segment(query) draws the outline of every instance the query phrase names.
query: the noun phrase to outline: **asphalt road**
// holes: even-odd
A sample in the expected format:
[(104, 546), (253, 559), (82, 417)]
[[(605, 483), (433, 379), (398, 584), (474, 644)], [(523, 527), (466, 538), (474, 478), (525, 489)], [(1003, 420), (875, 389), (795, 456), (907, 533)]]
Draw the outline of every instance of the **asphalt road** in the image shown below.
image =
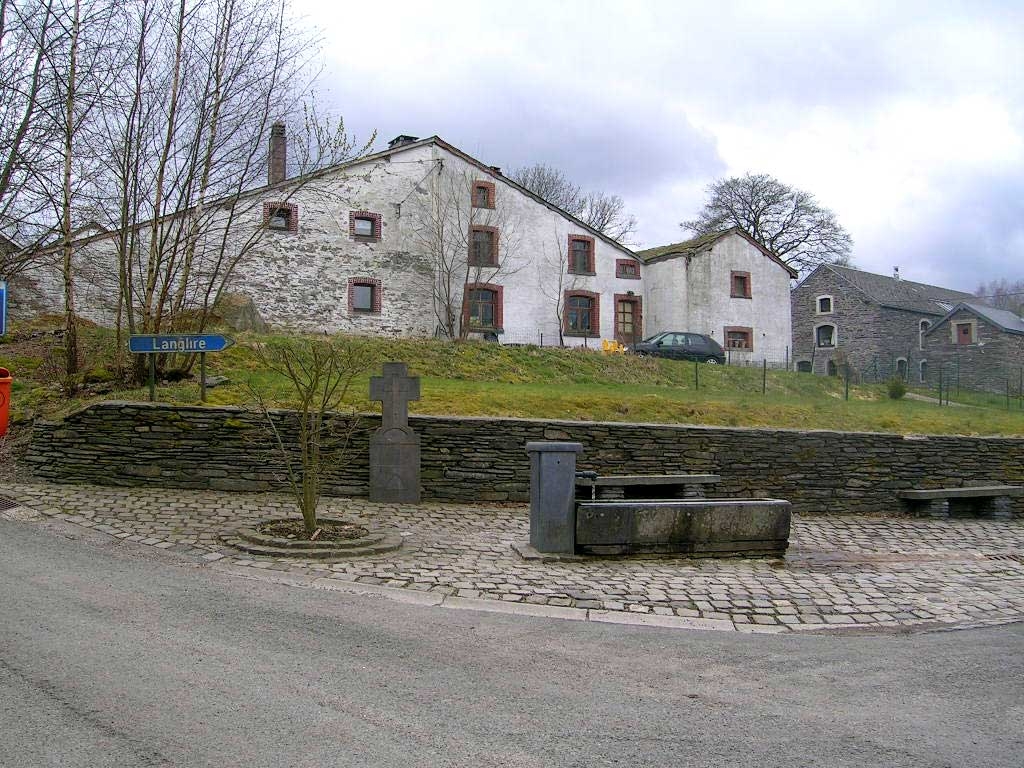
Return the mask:
[(235, 578), (187, 560), (62, 524), (0, 521), (0, 766), (403, 766), (888, 766), (1024, 766), (1024, 625), (978, 630), (893, 636), (766, 636), (628, 627), (432, 608)]

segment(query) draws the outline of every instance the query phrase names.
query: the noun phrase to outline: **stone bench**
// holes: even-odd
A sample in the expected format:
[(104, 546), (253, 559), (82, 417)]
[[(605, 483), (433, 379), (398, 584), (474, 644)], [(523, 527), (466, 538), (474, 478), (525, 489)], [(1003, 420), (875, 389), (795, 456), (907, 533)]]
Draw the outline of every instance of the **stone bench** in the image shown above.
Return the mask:
[(575, 547), (578, 553), (596, 555), (650, 554), (677, 553), (710, 556), (781, 556), (787, 550), (791, 519), (791, 506), (788, 501), (772, 499), (687, 499), (683, 500), (637, 500), (578, 502), (576, 506)]
[(703, 486), (720, 483), (721, 479), (720, 475), (708, 474), (636, 475), (600, 476), (591, 472), (576, 473), (575, 487), (577, 500), (647, 499), (658, 498), (703, 498), (705, 495)]
[(998, 485), (989, 486), (900, 490), (896, 496), (904, 501), (910, 512), (916, 516), (927, 515), (938, 517), (973, 515), (983, 515), (1000, 518), (1013, 517), (1010, 498), (1024, 495), (1024, 486)]

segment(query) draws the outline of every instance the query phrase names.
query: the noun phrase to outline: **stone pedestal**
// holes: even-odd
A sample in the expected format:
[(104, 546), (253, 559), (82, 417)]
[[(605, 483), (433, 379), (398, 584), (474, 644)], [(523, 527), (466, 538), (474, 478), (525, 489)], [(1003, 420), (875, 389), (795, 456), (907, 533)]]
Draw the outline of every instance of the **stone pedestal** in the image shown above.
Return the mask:
[(378, 502), (415, 503), (420, 502), (420, 438), (409, 426), (378, 429), (370, 438), (370, 500)]
[(575, 550), (575, 484), (576, 456), (584, 450), (582, 444), (570, 442), (530, 442), (525, 446), (531, 462), (530, 503), (530, 546), (540, 553), (572, 554)]

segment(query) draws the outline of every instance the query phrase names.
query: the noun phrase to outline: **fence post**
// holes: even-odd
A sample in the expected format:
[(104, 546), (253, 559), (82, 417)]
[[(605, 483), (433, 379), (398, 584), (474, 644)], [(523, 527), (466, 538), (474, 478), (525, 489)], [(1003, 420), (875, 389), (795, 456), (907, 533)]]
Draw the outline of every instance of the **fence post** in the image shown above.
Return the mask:
[(788, 372), (790, 369), (790, 350), (789, 345), (786, 345), (785, 350), (785, 368)]
[(849, 362), (844, 363), (845, 385), (845, 400), (848, 401), (849, 399), (850, 369)]
[(767, 363), (766, 358), (763, 359), (762, 374), (762, 395), (766, 394)]
[(544, 346), (543, 336), (543, 332), (539, 332), (539, 346), (542, 347)]
[(695, 389), (699, 391), (699, 363), (696, 359), (694, 362), (695, 378)]

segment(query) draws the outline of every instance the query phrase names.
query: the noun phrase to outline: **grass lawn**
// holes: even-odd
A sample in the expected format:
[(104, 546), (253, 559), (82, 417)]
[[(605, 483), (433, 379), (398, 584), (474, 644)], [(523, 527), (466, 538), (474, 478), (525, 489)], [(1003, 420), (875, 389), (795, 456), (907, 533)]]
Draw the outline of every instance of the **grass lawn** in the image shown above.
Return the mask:
[[(941, 407), (934, 403), (888, 398), (884, 385), (851, 386), (849, 400), (845, 399), (842, 380), (783, 371), (768, 371), (763, 394), (761, 369), (688, 363), (567, 349), (501, 346), (493, 344), (364, 338), (350, 342), (364, 344), (374, 364), (355, 383), (348, 402), (362, 411), (379, 411), (379, 404), (366, 400), (369, 376), (379, 374), (381, 363), (392, 359), (407, 362), (413, 374), (421, 376), (421, 400), (410, 405), (413, 413), (443, 415), (500, 416), (558, 419), (876, 431), (925, 434), (1024, 435), (1024, 412), (1015, 398), (1007, 412), (1004, 398), (963, 394), (970, 407)], [(70, 401), (60, 392), (60, 342), (49, 324), (17, 328), (0, 342), (0, 366), (10, 368), (15, 378), (11, 402), (15, 423), (26, 423), (37, 417), (53, 417), (90, 402), (106, 399), (147, 400), (146, 387), (125, 388), (117, 382), (113, 332), (104, 329), (82, 328), (82, 342), (86, 387)], [(208, 355), (208, 375), (227, 376), (228, 383), (207, 391), (209, 404), (246, 405), (252, 401), (250, 386), (258, 387), (275, 405), (288, 406), (292, 397), (286, 381), (263, 371), (252, 350), (260, 336), (227, 332), (237, 343), (225, 352)], [(157, 400), (180, 403), (198, 403), (198, 362), (192, 372), (197, 378), (157, 385)]]

